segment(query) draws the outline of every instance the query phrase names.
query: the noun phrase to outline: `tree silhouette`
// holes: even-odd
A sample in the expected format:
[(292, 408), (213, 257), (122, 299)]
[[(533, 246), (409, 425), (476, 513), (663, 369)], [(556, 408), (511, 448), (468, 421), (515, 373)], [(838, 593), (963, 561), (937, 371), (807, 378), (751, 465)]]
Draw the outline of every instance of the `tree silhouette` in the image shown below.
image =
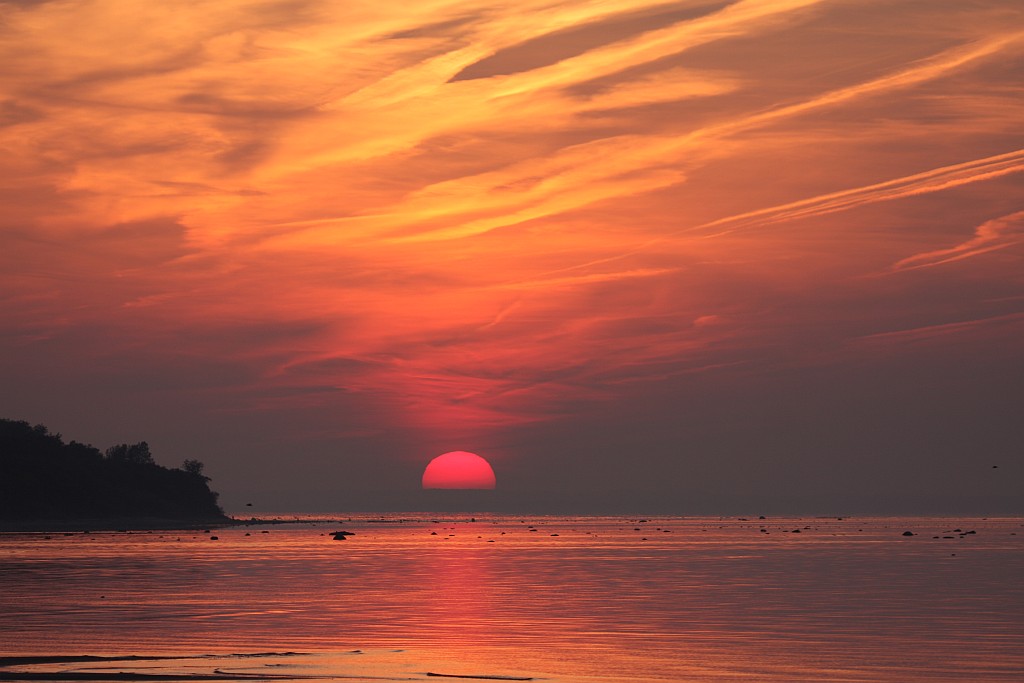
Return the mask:
[(147, 442), (143, 441), (132, 445), (126, 444), (121, 444), (108, 448), (105, 452), (105, 457), (112, 461), (148, 465), (155, 464)]
[(182, 520), (186, 519), (221, 520), (226, 519), (217, 502), (218, 494), (210, 490), (199, 460), (186, 460), (181, 469), (171, 469), (156, 464), (147, 442), (114, 445), (102, 453), (92, 446), (74, 441), (65, 444), (59, 434), (53, 434), (43, 425), (33, 426), (26, 422), (0, 419), (0, 518), (9, 520), (142, 517)]
[(209, 481), (209, 478), (203, 475), (204, 465), (201, 461), (192, 459), (186, 459), (183, 463), (181, 469), (186, 472), (194, 476), (201, 478), (205, 481)]

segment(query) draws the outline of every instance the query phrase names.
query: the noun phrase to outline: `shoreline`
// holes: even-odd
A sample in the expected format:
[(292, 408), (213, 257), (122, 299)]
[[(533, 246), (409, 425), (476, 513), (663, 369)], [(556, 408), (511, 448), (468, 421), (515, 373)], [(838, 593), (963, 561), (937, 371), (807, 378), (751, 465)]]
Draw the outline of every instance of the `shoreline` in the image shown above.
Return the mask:
[[(255, 517), (241, 518), (226, 516), (220, 517), (179, 519), (152, 517), (100, 517), (96, 518), (0, 520), (0, 533), (71, 533), (165, 531), (197, 531), (254, 526), (297, 524), (344, 524), (352, 522), (352, 518), (318, 519), (312, 522), (296, 518), (278, 517)], [(370, 519), (365, 522), (370, 523), (391, 521)]]
[(128, 518), (122, 517), (104, 518), (56, 519), (0, 520), (0, 533), (71, 533), (186, 530), (190, 531), (228, 528), (251, 525), (266, 525), (290, 523), (287, 519), (262, 519), (256, 518), (240, 519), (224, 517), (177, 519), (142, 517)]

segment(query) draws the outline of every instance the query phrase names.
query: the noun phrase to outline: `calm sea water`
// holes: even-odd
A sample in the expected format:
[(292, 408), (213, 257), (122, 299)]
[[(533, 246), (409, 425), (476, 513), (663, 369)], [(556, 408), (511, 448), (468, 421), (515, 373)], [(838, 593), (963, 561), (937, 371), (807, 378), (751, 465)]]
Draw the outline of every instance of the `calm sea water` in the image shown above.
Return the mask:
[[(182, 656), (299, 652), (293, 656), (34, 665), (34, 670), (61, 671), (230, 672), (433, 681), (425, 673), (517, 676), (561, 682), (731, 681), (1024, 681), (1024, 519), (820, 518), (784, 519), (653, 518), (640, 519), (428, 515), (344, 515), (342, 524), (307, 516), (295, 524), (214, 529), (218, 541), (201, 532), (0, 534), (0, 655), (147, 655)], [(344, 529), (356, 534), (335, 542), (330, 532)]]

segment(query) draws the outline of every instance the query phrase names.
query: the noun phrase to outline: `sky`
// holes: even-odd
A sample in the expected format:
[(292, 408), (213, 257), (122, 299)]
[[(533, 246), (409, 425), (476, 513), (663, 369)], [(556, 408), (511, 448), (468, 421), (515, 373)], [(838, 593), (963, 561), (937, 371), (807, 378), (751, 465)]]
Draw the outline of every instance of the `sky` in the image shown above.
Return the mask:
[(96, 447), (145, 440), (163, 465), (199, 458), (228, 512), (425, 509), (451, 503), (419, 488), (425, 464), (447, 450), (478, 452), (494, 466), (498, 488), (470, 505), (525, 511), (709, 513), (1024, 513), (1024, 8), (1015, 0), (856, 0), (424, 0), (411, 3), (311, 0), (140, 3), (129, 0), (6, 1), (0, 11), (0, 416), (37, 423)]

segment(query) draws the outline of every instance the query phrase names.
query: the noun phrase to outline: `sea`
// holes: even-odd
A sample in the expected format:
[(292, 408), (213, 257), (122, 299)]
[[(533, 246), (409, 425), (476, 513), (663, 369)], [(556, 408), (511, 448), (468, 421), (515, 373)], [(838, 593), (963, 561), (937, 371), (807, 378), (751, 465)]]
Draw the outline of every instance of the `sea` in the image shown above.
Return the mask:
[(531, 680), (564, 683), (878, 681), (1024, 681), (1024, 518), (826, 517), (565, 517), (435, 513), (340, 513), (329, 515), (274, 515), (275, 523), (193, 530), (0, 533), (0, 680), (308, 680), (383, 681)]

